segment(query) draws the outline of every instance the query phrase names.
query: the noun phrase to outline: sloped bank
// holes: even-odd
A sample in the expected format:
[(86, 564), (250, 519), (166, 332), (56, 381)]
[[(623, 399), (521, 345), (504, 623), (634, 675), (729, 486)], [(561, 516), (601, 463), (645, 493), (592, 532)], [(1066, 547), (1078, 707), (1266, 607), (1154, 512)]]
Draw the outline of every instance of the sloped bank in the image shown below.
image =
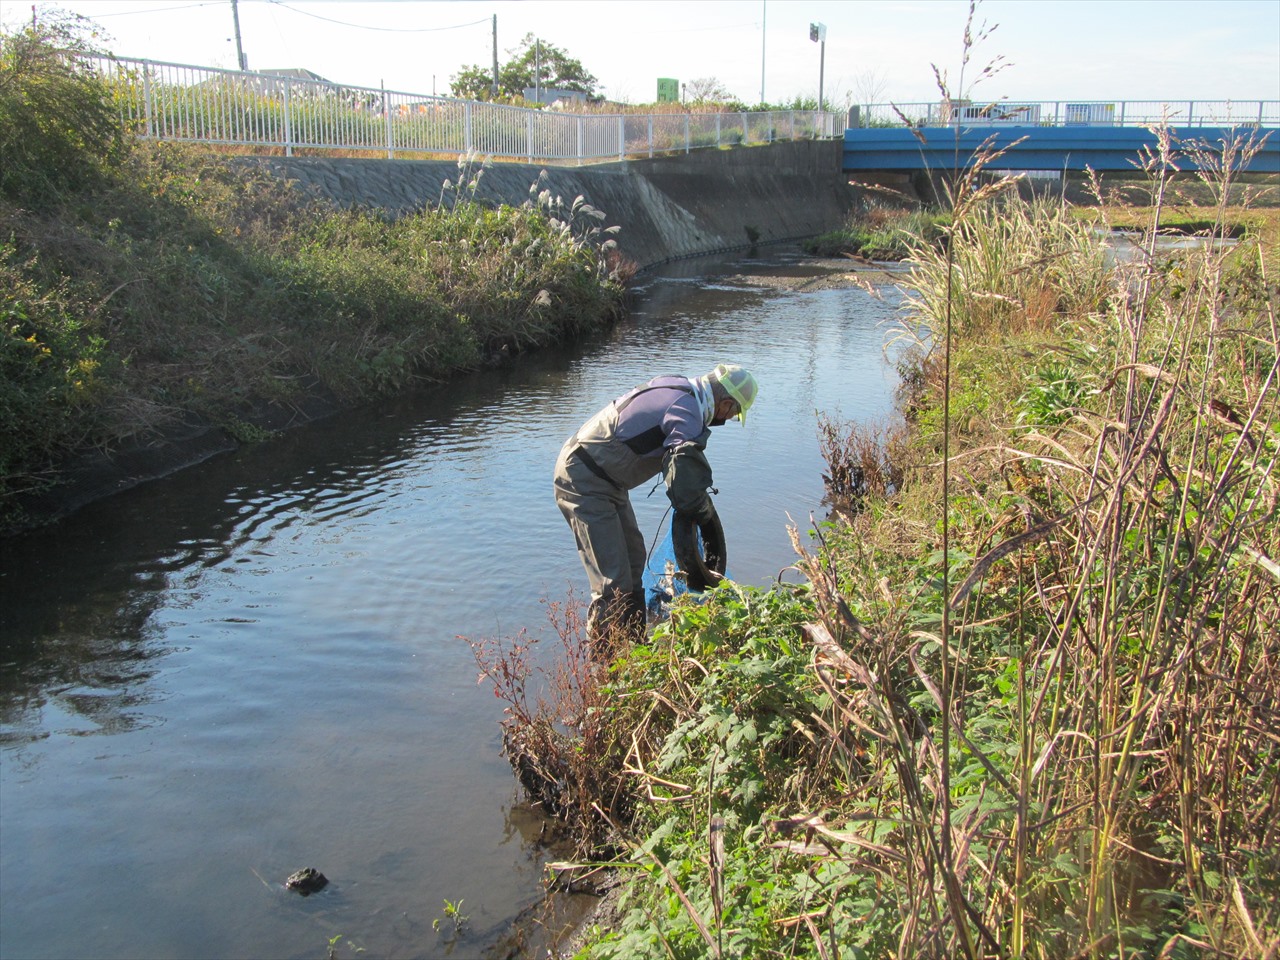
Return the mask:
[[(599, 164), (586, 167), (557, 167), (520, 163), (494, 163), (484, 170), (476, 191), (477, 200), (517, 205), (528, 199), (534, 182), (571, 203), (578, 195), (606, 214), (606, 224), (621, 226), (618, 242), (621, 252), (643, 269), (675, 260), (806, 238), (846, 225), (852, 194), (842, 170), (840, 141), (801, 141), (721, 150), (708, 149), (677, 156)], [(458, 162), (295, 157), (239, 160), (260, 165), (310, 192), (341, 205), (370, 207), (401, 215), (440, 202), (446, 180), (456, 184), (460, 174)]]
[[(678, 259), (810, 237), (842, 222), (848, 209), (848, 189), (840, 172), (837, 143), (800, 142), (578, 168), (549, 168), (526, 164), (491, 164), (478, 180), (475, 197), (485, 203), (518, 205), (528, 200), (533, 183), (570, 203), (579, 195), (606, 213), (606, 224), (621, 226), (618, 238), (622, 254), (643, 268)], [(38, 526), (71, 513), (90, 502), (189, 467), (236, 448), (242, 439), (224, 426), (187, 415), (160, 432), (109, 450), (102, 446), (86, 450), (60, 465), (58, 484), (20, 497), (24, 521), (10, 526), (6, 532)], [(457, 162), (302, 158), (234, 158), (229, 164), (256, 166), (336, 205), (384, 210), (395, 216), (419, 211), (455, 196), (458, 180), (469, 181), (480, 166), (461, 171)], [(311, 393), (284, 406), (268, 405), (240, 417), (252, 433), (280, 430), (330, 414), (343, 405), (336, 397)]]

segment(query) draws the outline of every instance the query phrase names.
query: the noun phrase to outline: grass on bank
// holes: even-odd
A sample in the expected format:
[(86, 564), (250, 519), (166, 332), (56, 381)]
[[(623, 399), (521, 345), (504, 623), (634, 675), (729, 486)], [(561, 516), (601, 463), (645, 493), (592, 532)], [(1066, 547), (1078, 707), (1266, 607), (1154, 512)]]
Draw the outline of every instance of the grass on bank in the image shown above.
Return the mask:
[[(1239, 179), (1224, 196), (1214, 196), (1199, 178), (1183, 174), (1172, 181), (1158, 211), (1159, 233), (1171, 236), (1205, 236), (1216, 230), (1235, 239), (1248, 235), (1260, 238), (1269, 250), (1280, 248), (1280, 182), (1275, 175), (1253, 175)], [(858, 258), (883, 261), (900, 261), (910, 257), (917, 242), (941, 243), (952, 218), (946, 209), (919, 204), (896, 192), (861, 184), (868, 197), (854, 208), (845, 227), (801, 241), (802, 250), (813, 256)], [(1064, 202), (1069, 215), (1102, 230), (1142, 234), (1156, 221), (1148, 182), (1113, 176), (1105, 181), (1073, 180), (1066, 191), (1073, 198)], [(1029, 184), (1021, 184), (1023, 197), (1034, 200), (1035, 193)]]
[[(816, 543), (796, 542), (805, 585), (756, 590), (726, 584), (701, 602), (683, 601), (647, 641), (606, 665), (590, 665), (573, 621), (558, 623), (577, 669), (533, 698), (527, 664), (507, 675), (507, 748), (536, 794), (544, 773), (558, 786), (556, 809), (582, 844), (584, 863), (552, 865), (559, 882), (592, 873), (609, 854), (623, 885), (617, 922), (598, 925), (579, 957), (1280, 957), (1280, 574), (1280, 324), (1274, 248), (1250, 232), (1238, 244), (1169, 250), (1160, 240), (1168, 163), (1152, 161), (1152, 218), (1131, 258), (1115, 258), (1096, 230), (1059, 205), (1022, 202), (1000, 183), (959, 193), (946, 243), (914, 242), (904, 331), (927, 328), (903, 370), (903, 429), (820, 424), (829, 477), (845, 480), (840, 509), (818, 526)], [(480, 662), (495, 679), (512, 660), (499, 646), (481, 650)], [(1163, 162), (1197, 147), (1165, 142)]]
[(943, 236), (950, 216), (939, 210), (914, 209), (895, 203), (873, 203), (851, 215), (849, 226), (801, 241), (801, 249), (809, 255), (823, 257), (848, 256), (870, 260), (899, 261), (909, 255), (912, 242), (921, 239), (930, 242), (939, 242)]
[(483, 165), (467, 157), (436, 203), (395, 221), (370, 210), (336, 210), (313, 202), (249, 164), (234, 165), (187, 147), (135, 141), (122, 133), (107, 90), (90, 70), (58, 50), (78, 47), (78, 35), (54, 25), (4, 36), (0, 54), (0, 374), (0, 527), (20, 523), (19, 495), (56, 481), (59, 461), (80, 449), (148, 439), (192, 420), (238, 427), (266, 407), (287, 409), (317, 395), (352, 404), (604, 325), (617, 317), (629, 268), (617, 258), (603, 213), (580, 201), (561, 203), (535, 182), (525, 205), (490, 208), (474, 200)]

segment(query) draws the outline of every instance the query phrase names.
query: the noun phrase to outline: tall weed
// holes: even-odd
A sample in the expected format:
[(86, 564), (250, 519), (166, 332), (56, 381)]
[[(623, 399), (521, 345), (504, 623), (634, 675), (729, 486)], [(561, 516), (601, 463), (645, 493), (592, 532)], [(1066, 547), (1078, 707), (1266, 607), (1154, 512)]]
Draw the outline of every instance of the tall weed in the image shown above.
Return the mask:
[(0, 37), (0, 175), (0, 196), (17, 200), (44, 199), (68, 195), (95, 183), (128, 146), (109, 90), (76, 54), (91, 52), (92, 46), (77, 18), (47, 16), (41, 23)]
[[(1118, 263), (1053, 210), (989, 198), (960, 206), (947, 251), (922, 248), (913, 272), (915, 320), (933, 324), (923, 404), (942, 408), (941, 418), (915, 417), (926, 450), (956, 427), (952, 402), (975, 380), (985, 384), (987, 429), (977, 438), (958, 431), (936, 468), (953, 470), (953, 483), (909, 482), (894, 511), (881, 511), (872, 544), (839, 536), (801, 560), (822, 617), (809, 629), (819, 668), (844, 680), (845, 713), (866, 727), (869, 767), (885, 772), (874, 793), (858, 793), (867, 811), (892, 809), (903, 832), (892, 846), (907, 857), (887, 875), (903, 913), (898, 950), (913, 955), (1115, 956), (1274, 955), (1280, 948), (1280, 839), (1272, 813), (1280, 802), (1280, 683), (1272, 623), (1280, 611), (1277, 356), (1276, 292), (1256, 244), (1171, 254), (1159, 242), (1159, 204), (1136, 258)], [(1167, 133), (1147, 163), (1160, 199), (1181, 147)], [(999, 359), (1010, 352), (1037, 358), (1018, 371)]]

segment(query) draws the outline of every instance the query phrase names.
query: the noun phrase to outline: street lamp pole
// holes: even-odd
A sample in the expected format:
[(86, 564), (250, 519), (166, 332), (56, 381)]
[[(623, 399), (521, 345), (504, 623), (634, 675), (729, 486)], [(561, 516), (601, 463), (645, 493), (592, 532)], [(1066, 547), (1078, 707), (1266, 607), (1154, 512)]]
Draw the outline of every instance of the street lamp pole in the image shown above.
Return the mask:
[(825, 46), (826, 26), (821, 23), (810, 23), (810, 40), (820, 44), (820, 68), (818, 98), (818, 111), (823, 112), (823, 87), (825, 63)]
[(762, 0), (762, 18), (761, 22), (762, 34), (761, 79), (760, 98), (760, 103), (763, 108), (765, 101), (766, 49), (766, 29), (767, 7), (767, 0)]

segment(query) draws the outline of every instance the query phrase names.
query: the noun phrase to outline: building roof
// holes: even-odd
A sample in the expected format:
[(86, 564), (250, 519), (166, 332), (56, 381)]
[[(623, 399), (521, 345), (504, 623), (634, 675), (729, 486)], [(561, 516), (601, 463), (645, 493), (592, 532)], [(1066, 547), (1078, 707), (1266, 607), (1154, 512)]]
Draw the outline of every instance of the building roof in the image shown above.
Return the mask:
[(306, 68), (294, 67), (296, 68), (275, 68), (251, 71), (259, 74), (284, 77), (291, 79), (316, 81), (330, 83), (328, 79)]

